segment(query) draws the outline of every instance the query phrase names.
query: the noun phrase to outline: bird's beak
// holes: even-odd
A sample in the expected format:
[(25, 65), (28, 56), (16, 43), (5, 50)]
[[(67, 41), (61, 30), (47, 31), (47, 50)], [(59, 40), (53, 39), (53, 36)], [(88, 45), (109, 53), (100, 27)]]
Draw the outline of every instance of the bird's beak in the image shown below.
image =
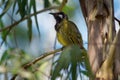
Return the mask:
[(55, 14), (53, 13), (48, 13), (51, 14)]
[(56, 14), (54, 13), (48, 13), (54, 16)]
[(54, 16), (55, 17), (59, 14), (57, 13), (48, 13)]

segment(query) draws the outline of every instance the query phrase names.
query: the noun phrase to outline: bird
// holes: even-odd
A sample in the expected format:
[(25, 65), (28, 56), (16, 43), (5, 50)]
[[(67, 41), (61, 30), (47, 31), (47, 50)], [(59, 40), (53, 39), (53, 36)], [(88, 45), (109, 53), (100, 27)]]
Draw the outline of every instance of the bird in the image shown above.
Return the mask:
[(81, 34), (75, 23), (69, 20), (67, 15), (63, 12), (58, 12), (54, 13), (49, 13), (52, 15), (53, 15), (56, 22), (55, 26), (55, 30), (57, 35), (58, 42), (64, 46), (62, 47), (66, 47), (72, 45), (77, 45), (81, 48), (79, 49), (84, 49), (83, 44), (83, 42)]

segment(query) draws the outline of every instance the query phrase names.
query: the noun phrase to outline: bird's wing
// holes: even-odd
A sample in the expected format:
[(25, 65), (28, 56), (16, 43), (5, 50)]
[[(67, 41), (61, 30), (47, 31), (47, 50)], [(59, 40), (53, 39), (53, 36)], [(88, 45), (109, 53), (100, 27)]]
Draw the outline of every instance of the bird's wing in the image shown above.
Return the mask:
[(75, 24), (73, 22), (69, 21), (68, 26), (68, 28), (70, 28), (68, 32), (69, 37), (72, 41), (73, 42), (75, 43), (73, 44), (78, 44), (80, 47), (81, 49), (83, 46), (83, 42), (81, 34), (79, 31), (79, 30)]

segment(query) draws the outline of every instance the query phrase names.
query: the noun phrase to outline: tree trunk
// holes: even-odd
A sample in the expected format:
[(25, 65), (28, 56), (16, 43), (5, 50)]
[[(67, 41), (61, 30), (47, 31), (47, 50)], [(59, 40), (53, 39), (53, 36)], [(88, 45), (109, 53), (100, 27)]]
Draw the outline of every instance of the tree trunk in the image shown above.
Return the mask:
[[(112, 52), (112, 53), (110, 52), (112, 48), (110, 48), (113, 43), (113, 40), (116, 34), (114, 24), (114, 17), (113, 0), (80, 0), (80, 3), (83, 14), (84, 17), (88, 28), (88, 52), (90, 64), (93, 72), (96, 78), (95, 79), (110, 80), (116, 80), (117, 78), (117, 74), (119, 74), (120, 72), (119, 68), (120, 64), (120, 57), (119, 52), (120, 54), (120, 48), (118, 44), (116, 47), (116, 48), (113, 46), (114, 48)], [(119, 36), (118, 40), (114, 43), (119, 44), (120, 44), (120, 32), (118, 35)], [(112, 54), (112, 57), (110, 58), (107, 56), (111, 56)], [(108, 57), (110, 61), (112, 62), (108, 61)], [(106, 63), (107, 61), (107, 65), (106, 67)], [(116, 52), (115, 51), (114, 49), (116, 49)], [(108, 53), (109, 53), (111, 54), (107, 54)], [(111, 63), (108, 63), (109, 62)]]

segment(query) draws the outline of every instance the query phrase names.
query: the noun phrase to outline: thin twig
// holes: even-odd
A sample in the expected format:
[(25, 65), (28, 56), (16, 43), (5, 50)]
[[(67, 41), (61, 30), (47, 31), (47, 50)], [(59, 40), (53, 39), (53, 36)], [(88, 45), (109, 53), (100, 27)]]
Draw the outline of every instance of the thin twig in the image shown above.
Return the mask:
[(0, 33), (1, 32), (8, 29), (13, 27), (20, 23), (21, 22), (27, 19), (28, 19), (28, 18), (40, 13), (53, 9), (58, 9), (59, 7), (58, 6), (54, 6), (54, 7), (45, 8), (45, 9), (38, 11), (35, 13), (30, 14), (30, 15), (23, 18), (14, 23), (13, 24), (6, 27), (2, 29), (0, 29)]
[(43, 75), (48, 78), (50, 77), (50, 76), (41, 70), (37, 68), (31, 73), (39, 72), (38, 71)]
[(118, 22), (120, 22), (120, 20), (118, 20), (115, 16), (114, 19)]
[[(23, 66), (24, 69), (26, 69), (33, 65), (34, 64), (35, 64), (39, 61), (48, 56), (54, 54), (63, 50), (63, 48), (59, 48), (61, 49), (56, 49), (56, 50), (45, 53), (40, 56), (32, 61), (24, 65)], [(15, 80), (15, 78), (16, 78), (18, 74), (15, 74), (11, 79), (11, 80)]]
[(24, 69), (26, 69), (30, 67), (32, 65), (36, 63), (42, 59), (48, 56), (56, 53), (57, 52), (61, 51), (63, 49), (61, 48), (59, 49), (57, 49), (53, 51), (45, 53), (39, 57), (28, 63), (23, 66)]
[(63, 0), (59, 8), (59, 11), (62, 11), (68, 0)]
[(115, 17), (114, 18), (119, 24), (120, 26), (120, 20)]

